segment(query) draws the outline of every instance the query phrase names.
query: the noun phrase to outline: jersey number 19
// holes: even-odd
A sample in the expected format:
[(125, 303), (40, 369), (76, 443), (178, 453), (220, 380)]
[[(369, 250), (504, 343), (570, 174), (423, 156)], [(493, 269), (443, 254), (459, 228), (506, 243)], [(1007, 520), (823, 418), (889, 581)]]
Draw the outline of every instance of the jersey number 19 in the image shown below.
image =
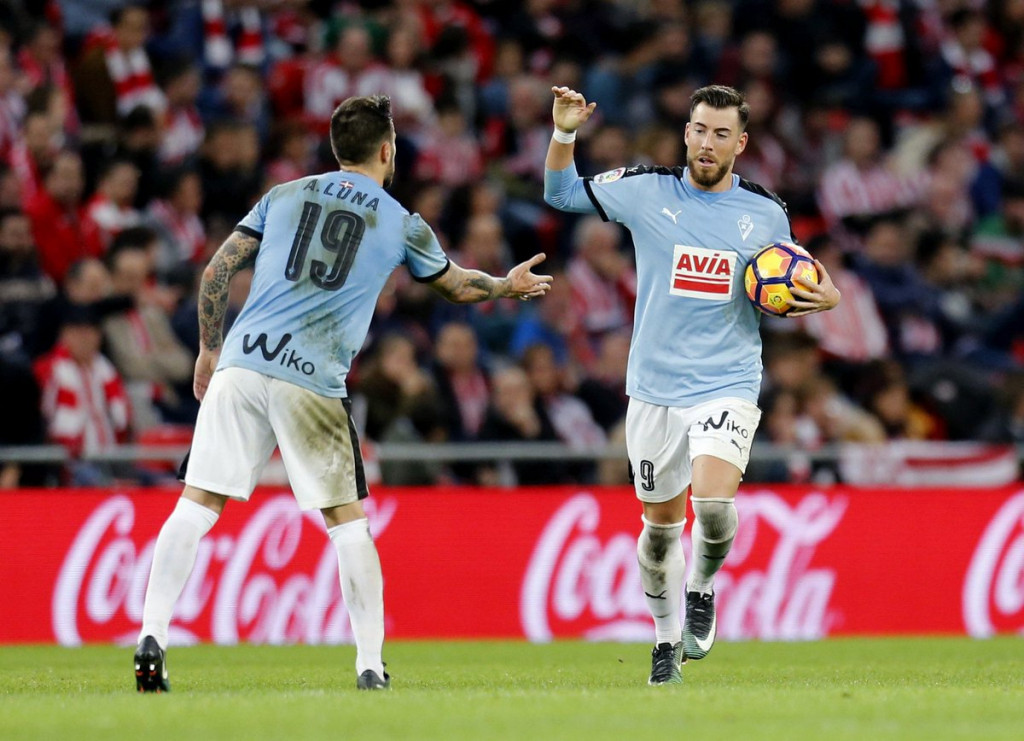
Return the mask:
[[(309, 277), (317, 287), (327, 290), (338, 290), (345, 284), (365, 230), (365, 221), (359, 214), (343, 210), (335, 210), (328, 213), (320, 234), (321, 243), (326, 250), (336, 255), (332, 265), (315, 259), (311, 262)], [(309, 245), (323, 209), (322, 205), (315, 202), (305, 201), (285, 270), (285, 277), (291, 281), (298, 281), (303, 271)]]

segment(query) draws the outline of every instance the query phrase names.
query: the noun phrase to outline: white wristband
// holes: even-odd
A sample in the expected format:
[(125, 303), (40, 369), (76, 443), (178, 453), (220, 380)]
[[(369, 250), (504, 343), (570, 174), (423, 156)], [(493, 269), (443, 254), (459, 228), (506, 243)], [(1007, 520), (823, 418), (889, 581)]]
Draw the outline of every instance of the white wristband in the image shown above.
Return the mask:
[(555, 127), (552, 137), (555, 141), (564, 144), (572, 144), (576, 139), (576, 131), (569, 132), (565, 132)]

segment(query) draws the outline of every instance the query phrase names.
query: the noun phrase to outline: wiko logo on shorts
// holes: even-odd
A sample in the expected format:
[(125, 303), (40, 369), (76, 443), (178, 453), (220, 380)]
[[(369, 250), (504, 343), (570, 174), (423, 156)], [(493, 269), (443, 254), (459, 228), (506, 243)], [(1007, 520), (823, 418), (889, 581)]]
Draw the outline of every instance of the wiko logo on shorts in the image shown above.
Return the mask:
[(710, 416), (702, 422), (698, 422), (706, 433), (711, 428), (716, 430), (720, 430), (724, 428), (726, 432), (738, 434), (746, 440), (749, 436), (749, 431), (737, 424), (735, 420), (729, 418), (729, 413), (726, 409), (717, 420)]
[(734, 268), (737, 256), (735, 252), (724, 250), (712, 250), (704, 248), (682, 245), (675, 245), (670, 290), (670, 294), (714, 301), (724, 301), (732, 298)]
[(245, 334), (242, 339), (242, 350), (244, 355), (250, 355), (258, 349), (266, 362), (275, 362), (280, 357), (278, 364), (286, 368), (292, 369), (307, 376), (311, 376), (316, 371), (313, 363), (305, 360), (292, 349), (286, 348), (293, 336), (289, 333), (285, 333), (271, 351), (267, 333), (260, 333), (253, 342), (250, 334)]

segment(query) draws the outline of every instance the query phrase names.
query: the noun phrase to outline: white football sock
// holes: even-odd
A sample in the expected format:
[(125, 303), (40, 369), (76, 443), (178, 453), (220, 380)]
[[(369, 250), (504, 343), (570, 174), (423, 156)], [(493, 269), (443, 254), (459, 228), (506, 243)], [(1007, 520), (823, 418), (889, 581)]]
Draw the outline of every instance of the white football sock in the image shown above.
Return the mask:
[(637, 550), (642, 584), (648, 606), (654, 619), (656, 632), (656, 644), (664, 643), (677, 644), (681, 639), (680, 609), (685, 569), (685, 558), (680, 538), (686, 523), (685, 519), (679, 523), (664, 525), (654, 524), (642, 517), (644, 527), (639, 537)]
[(329, 528), (327, 532), (338, 553), (341, 590), (350, 619), (357, 650), (356, 663), (357, 675), (371, 668), (383, 679), (384, 673), (382, 654), (384, 631), (383, 581), (379, 556), (370, 532), (368, 519), (362, 518)]
[(695, 515), (695, 521), (692, 533), (692, 550), (693, 566), (687, 591), (697, 591), (709, 595), (713, 589), (714, 576), (721, 568), (734, 540), (738, 525), (738, 514), (733, 499), (723, 498), (703, 498), (691, 497)]
[(162, 527), (155, 545), (150, 576), (146, 592), (139, 643), (146, 635), (152, 635), (163, 650), (167, 648), (169, 627), (174, 607), (194, 567), (200, 539), (213, 527), (219, 517), (218, 513), (189, 499), (179, 498), (176, 506)]

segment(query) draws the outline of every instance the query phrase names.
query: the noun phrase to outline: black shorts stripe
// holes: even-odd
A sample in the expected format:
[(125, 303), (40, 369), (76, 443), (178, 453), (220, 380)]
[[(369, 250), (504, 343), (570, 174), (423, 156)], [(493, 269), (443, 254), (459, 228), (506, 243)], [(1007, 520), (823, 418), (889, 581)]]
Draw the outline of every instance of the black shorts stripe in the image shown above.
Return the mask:
[(609, 219), (605, 211), (592, 190), (592, 178), (583, 178), (583, 183), (585, 191), (596, 209), (598, 214), (603, 221), (608, 222)]
[(191, 451), (191, 444), (179, 466), (177, 474), (177, 478), (181, 483), (185, 483), (185, 479), (187, 472), (187, 468)]
[(348, 421), (348, 425), (352, 450), (355, 473), (357, 494), (359, 500), (367, 498), (369, 494), (365, 476), (364, 468), (358, 434), (352, 418), (352, 401), (348, 398), (341, 399)]

